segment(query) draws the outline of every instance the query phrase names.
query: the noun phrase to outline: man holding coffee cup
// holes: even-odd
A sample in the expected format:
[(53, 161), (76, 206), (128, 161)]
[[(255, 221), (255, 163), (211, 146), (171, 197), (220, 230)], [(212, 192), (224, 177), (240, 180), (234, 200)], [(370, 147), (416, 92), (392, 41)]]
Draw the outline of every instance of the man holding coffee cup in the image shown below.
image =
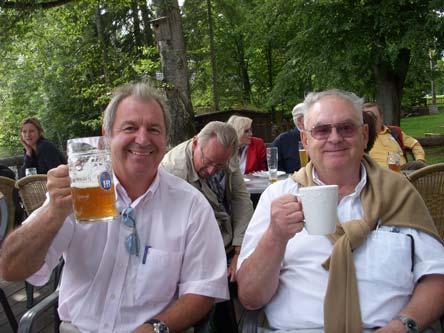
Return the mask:
[[(417, 332), (424, 329), (444, 313), (444, 248), (425, 204), (406, 178), (381, 167), (364, 153), (368, 138), (368, 127), (363, 123), (362, 110), (363, 101), (354, 94), (337, 90), (331, 90), (318, 93), (310, 93), (304, 101), (306, 108), (304, 118), (306, 131), (301, 133), (301, 138), (311, 157), (311, 162), (287, 180), (272, 185), (263, 193), (246, 233), (238, 263), (239, 298), (248, 309), (264, 308), (272, 329), (331, 333), (372, 331), (383, 332)], [(322, 186), (337, 185), (338, 196), (337, 211), (332, 218), (338, 220), (335, 232), (321, 236), (323, 228), (315, 235), (307, 233), (304, 223), (327, 223), (331, 214), (309, 214), (310, 205), (304, 206), (304, 188), (320, 187), (318, 210), (322, 211), (332, 196), (323, 195)], [(315, 221), (309, 219), (315, 215)]]
[(110, 222), (76, 223), (73, 214), (70, 180), (66, 164), (48, 172), (48, 201), (28, 218), (25, 224), (6, 239), (0, 261), (1, 273), (6, 280), (22, 280), (26, 278), (33, 284), (41, 285), (46, 282), (62, 254), (65, 260), (65, 264), (60, 287), (59, 314), (62, 321), (61, 332), (135, 332), (140, 333), (181, 331), (198, 321), (209, 311), (215, 299), (228, 299), (226, 261), (223, 243), (212, 209), (202, 194), (184, 181), (158, 168), (166, 149), (171, 121), (165, 99), (147, 83), (125, 85), (116, 90), (104, 114), (103, 133), (109, 138), (117, 205), (122, 215)]

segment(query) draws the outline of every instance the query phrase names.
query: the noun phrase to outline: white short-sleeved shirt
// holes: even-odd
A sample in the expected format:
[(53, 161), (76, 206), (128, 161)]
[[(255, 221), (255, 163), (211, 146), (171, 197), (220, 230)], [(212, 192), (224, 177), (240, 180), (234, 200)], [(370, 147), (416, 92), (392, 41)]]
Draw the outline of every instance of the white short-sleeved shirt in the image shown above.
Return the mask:
[[(125, 240), (132, 233), (132, 229), (124, 225), (119, 218), (107, 223), (85, 224), (76, 224), (72, 216), (68, 217), (53, 241), (46, 257), (45, 265), (27, 281), (39, 285), (46, 283), (61, 254), (66, 259), (60, 287), (59, 312), (61, 320), (72, 322), (83, 332), (131, 332), (146, 321), (162, 311), (182, 295), (190, 293), (223, 299), (229, 299), (226, 274), (226, 256), (220, 232), (211, 207), (201, 193), (184, 181), (159, 168), (157, 176), (147, 192), (132, 203), (126, 192), (115, 178), (118, 210), (130, 206), (134, 208), (137, 232), (140, 239), (141, 251), (139, 256), (129, 255), (125, 246)], [(142, 261), (145, 247), (149, 247), (144, 265)]]
[[(361, 313), (364, 328), (372, 328), (382, 326), (395, 317), (409, 300), (415, 284), (421, 276), (429, 274), (444, 274), (444, 248), (436, 239), (425, 233), (408, 228), (397, 228), (382, 226), (370, 234), (365, 242), (353, 252), (360, 299)], [(328, 273), (321, 265), (331, 254), (333, 247), (327, 237), (310, 235), (304, 229), (288, 242), (282, 265), (278, 290), (264, 310), (271, 327), (284, 330), (318, 328), (323, 328), (323, 306), (328, 280)], [(290, 178), (270, 185), (262, 195), (245, 235), (238, 261), (238, 269), (246, 258), (251, 255), (270, 222), (270, 207), (272, 200), (284, 194), (299, 194), (299, 185)], [(359, 194), (367, 182), (365, 169), (362, 165), (361, 180), (354, 193), (342, 198), (338, 206), (338, 217), (341, 223), (354, 219), (362, 218), (363, 210)], [(313, 179), (316, 183), (321, 184), (314, 171)], [(414, 241), (414, 255), (412, 251), (412, 237)]]

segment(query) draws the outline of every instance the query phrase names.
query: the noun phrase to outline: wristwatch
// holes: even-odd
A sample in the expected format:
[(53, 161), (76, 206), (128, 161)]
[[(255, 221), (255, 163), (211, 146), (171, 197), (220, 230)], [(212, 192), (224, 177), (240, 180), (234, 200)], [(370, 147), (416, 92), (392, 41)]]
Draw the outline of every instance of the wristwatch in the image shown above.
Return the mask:
[(154, 333), (168, 333), (170, 332), (168, 326), (163, 322), (159, 320), (155, 319), (151, 319), (147, 321), (146, 320), (145, 324), (149, 324), (153, 326), (154, 330)]
[(403, 324), (406, 330), (406, 333), (419, 333), (419, 329), (417, 323), (412, 318), (405, 316), (401, 315), (397, 317)]

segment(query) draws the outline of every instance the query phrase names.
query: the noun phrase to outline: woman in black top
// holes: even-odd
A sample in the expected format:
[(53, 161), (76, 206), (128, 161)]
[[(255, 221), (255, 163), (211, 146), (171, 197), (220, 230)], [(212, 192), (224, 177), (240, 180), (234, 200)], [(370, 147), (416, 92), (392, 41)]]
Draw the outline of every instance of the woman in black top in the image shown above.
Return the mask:
[(20, 178), (25, 176), (25, 170), (28, 168), (36, 168), (38, 174), (46, 174), (51, 169), (56, 167), (61, 164), (66, 164), (66, 157), (58, 150), (54, 144), (43, 137), (43, 129), (38, 119), (30, 116), (22, 121), (20, 133), (20, 140), (25, 150), (24, 161), (23, 165), (19, 173)]

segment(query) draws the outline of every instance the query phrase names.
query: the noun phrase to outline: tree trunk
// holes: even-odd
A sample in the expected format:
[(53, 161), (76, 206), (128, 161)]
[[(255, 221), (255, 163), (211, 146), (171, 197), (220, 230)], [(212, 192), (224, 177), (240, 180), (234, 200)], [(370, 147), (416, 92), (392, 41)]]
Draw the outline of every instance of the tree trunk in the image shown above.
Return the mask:
[(165, 84), (164, 85), (172, 117), (172, 125), (170, 139), (171, 144), (175, 145), (191, 137), (194, 133), (194, 117), (191, 100), (185, 44), (180, 15), (179, 8), (177, 0), (153, 0), (153, 4), (156, 8), (157, 19), (153, 23), (155, 35), (160, 55)]
[(143, 35), (144, 45), (147, 46), (155, 46), (154, 41), (153, 32), (150, 25), (149, 20), (150, 22), (150, 11), (145, 0), (141, 1), (139, 0), (139, 7), (141, 11), (141, 14), (144, 28)]
[[(265, 50), (267, 62), (267, 73), (269, 89), (270, 93), (273, 89), (273, 63), (271, 42), (269, 41), (268, 40), (266, 47), (265, 45)], [(273, 105), (271, 107), (271, 118), (273, 122), (276, 122), (276, 118), (275, 109)], [(283, 118), (283, 110), (282, 113), (281, 118)]]
[(131, 13), (133, 21), (133, 32), (135, 45), (137, 49), (137, 53), (140, 53), (139, 47), (142, 46), (142, 40), (143, 40), (140, 29), (140, 25), (139, 12), (136, 0), (132, 0), (131, 3)]
[(251, 103), (251, 86), (249, 78), (247, 62), (245, 60), (245, 53), (243, 39), (243, 35), (237, 36), (235, 44), (236, 44), (238, 58), (239, 74), (241, 79), (242, 87), (242, 96), (244, 105)]
[(217, 77), (216, 55), (215, 50), (214, 41), (213, 24), (211, 8), (211, 0), (207, 0), (207, 6), (208, 26), (209, 30), (210, 50), (211, 57), (212, 73), (212, 77), (213, 97), (214, 111), (218, 111), (220, 107), (219, 104), (219, 97)]
[(382, 61), (372, 67), (376, 83), (376, 100), (383, 110), (384, 120), (385, 124), (395, 125), (400, 126), (401, 104), (402, 94), (403, 88), (409, 65), (410, 57), (410, 50), (406, 49), (401, 49), (394, 64), (392, 64), (386, 61)]
[(109, 76), (107, 68), (108, 68), (109, 61), (107, 45), (104, 31), (103, 26), (103, 20), (101, 14), (101, 9), (99, 4), (96, 8), (95, 13), (95, 17), (97, 33), (98, 42), (101, 53), (102, 61), (102, 65), (104, 78), (106, 83), (109, 83)]

